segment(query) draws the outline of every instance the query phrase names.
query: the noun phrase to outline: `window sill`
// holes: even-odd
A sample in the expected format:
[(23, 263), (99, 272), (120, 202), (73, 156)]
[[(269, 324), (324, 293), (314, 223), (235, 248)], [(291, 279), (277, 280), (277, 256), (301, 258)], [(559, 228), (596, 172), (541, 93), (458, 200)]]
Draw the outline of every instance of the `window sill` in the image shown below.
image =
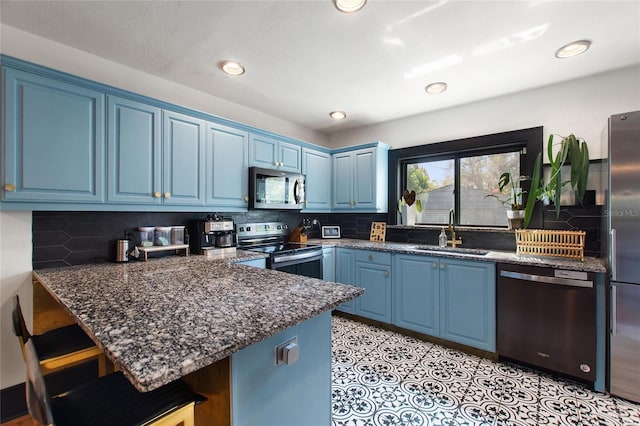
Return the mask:
[[(510, 234), (514, 234), (514, 230), (507, 229), (506, 227), (491, 227), (459, 226), (455, 226), (455, 231), (482, 232), (501, 233)], [(435, 230), (440, 231), (443, 226), (449, 228), (445, 225), (411, 225), (413, 226), (405, 225), (387, 225), (387, 229), (401, 229), (424, 230)]]

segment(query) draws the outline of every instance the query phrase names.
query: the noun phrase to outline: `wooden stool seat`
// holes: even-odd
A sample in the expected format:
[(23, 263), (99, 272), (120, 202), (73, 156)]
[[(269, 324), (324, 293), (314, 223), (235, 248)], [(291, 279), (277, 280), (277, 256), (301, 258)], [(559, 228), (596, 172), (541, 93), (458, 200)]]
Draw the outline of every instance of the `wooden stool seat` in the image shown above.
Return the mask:
[(42, 423), (60, 426), (73, 425), (111, 426), (148, 425), (158, 426), (183, 424), (187, 426), (194, 426), (194, 405), (204, 401), (204, 397), (191, 391), (185, 383), (180, 380), (175, 381), (150, 392), (138, 392), (121, 373), (115, 373), (83, 384), (51, 399), (47, 393), (43, 375), (39, 367), (39, 360), (32, 341), (30, 339), (25, 345), (25, 351), (27, 367), (27, 403), (31, 416)]
[(19, 296), (16, 295), (12, 315), (14, 332), (18, 338), (24, 355), (24, 346), (27, 340), (32, 340), (40, 361), (42, 370), (46, 374), (76, 365), (80, 363), (96, 359), (98, 360), (99, 374), (101, 376), (113, 371), (112, 365), (106, 358), (104, 354), (77, 324), (70, 325), (48, 331), (39, 335), (32, 335), (27, 328), (20, 304)]

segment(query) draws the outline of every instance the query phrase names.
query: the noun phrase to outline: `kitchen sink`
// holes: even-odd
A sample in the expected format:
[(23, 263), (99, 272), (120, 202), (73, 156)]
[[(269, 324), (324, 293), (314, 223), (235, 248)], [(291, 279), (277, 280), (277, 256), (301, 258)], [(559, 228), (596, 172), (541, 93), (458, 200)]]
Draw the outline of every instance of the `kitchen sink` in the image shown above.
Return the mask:
[(456, 254), (454, 255), (473, 256), (482, 256), (486, 255), (491, 252), (489, 250), (466, 248), (454, 248), (450, 247), (428, 246), (416, 246), (412, 249), (435, 255), (442, 254), (449, 255)]

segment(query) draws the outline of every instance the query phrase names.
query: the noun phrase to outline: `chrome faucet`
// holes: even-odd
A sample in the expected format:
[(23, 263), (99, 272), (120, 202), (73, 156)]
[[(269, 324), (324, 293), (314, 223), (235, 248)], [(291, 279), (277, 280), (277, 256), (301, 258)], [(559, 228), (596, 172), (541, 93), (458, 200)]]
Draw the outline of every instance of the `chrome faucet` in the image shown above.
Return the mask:
[(461, 245), (463, 243), (462, 242), (461, 238), (456, 239), (455, 226), (454, 227), (455, 221), (455, 214), (454, 209), (451, 209), (449, 213), (449, 225), (448, 229), (451, 234), (451, 239), (446, 242), (451, 245), (452, 248), (456, 248), (457, 245)]

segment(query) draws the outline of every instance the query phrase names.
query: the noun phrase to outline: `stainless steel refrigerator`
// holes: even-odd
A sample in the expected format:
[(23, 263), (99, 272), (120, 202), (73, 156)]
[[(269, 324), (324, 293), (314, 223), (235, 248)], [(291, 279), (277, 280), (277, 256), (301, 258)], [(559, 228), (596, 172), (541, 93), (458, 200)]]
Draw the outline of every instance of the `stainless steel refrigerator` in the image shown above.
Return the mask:
[(640, 111), (612, 115), (609, 120), (609, 179), (608, 202), (606, 214), (610, 238), (609, 242), (611, 292), (610, 365), (610, 393), (640, 403)]

